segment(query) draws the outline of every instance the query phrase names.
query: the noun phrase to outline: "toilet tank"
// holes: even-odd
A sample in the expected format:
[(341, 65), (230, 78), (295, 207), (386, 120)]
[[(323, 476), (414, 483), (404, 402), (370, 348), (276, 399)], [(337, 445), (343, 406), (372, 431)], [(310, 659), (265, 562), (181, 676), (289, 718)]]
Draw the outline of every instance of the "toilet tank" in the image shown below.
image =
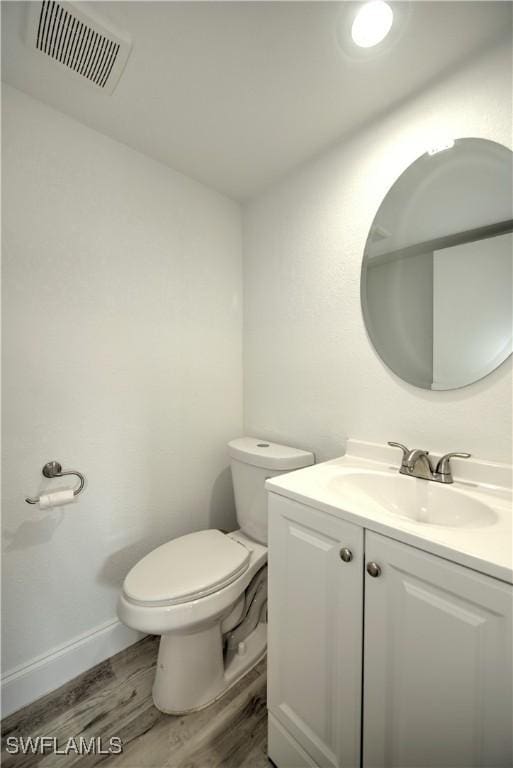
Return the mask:
[(267, 494), (265, 488), (265, 479), (314, 464), (315, 459), (312, 453), (291, 447), (269, 442), (264, 439), (243, 437), (231, 441), (228, 446), (230, 456), (237, 517), (240, 529), (251, 538), (261, 543), (267, 544)]

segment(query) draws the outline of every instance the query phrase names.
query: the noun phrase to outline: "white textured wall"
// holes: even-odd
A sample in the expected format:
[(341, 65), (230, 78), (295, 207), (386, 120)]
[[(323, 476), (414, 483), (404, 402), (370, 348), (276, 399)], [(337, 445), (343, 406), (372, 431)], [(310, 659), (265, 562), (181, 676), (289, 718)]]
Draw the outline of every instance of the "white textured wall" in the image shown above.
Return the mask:
[[(4, 669), (8, 671), (115, 618), (115, 603), (122, 578), (134, 562), (156, 545), (197, 528), (233, 525), (233, 500), (225, 443), (242, 432), (241, 270), (240, 208), (228, 199), (4, 85), (4, 220), (4, 413), (3, 596), (2, 613)], [(86, 473), (88, 485), (78, 504), (43, 514), (25, 503), (24, 497), (42, 489), (41, 467), (50, 458)]]
[(246, 206), (244, 223), (245, 291), (245, 431), (311, 449), (322, 459), (343, 453), (348, 435), (375, 441), (399, 440), (412, 446), (437, 450), (464, 449), (484, 458), (511, 461), (511, 359), (485, 379), (461, 390), (442, 392), (423, 391), (403, 382), (385, 367), (367, 338), (360, 307), (360, 270), (365, 241), (374, 215), (391, 184), (414, 159), (445, 136), (474, 136), (494, 140), (511, 147), (512, 102), (511, 51), (503, 46), (437, 84), (370, 127), (295, 172), (281, 183)]

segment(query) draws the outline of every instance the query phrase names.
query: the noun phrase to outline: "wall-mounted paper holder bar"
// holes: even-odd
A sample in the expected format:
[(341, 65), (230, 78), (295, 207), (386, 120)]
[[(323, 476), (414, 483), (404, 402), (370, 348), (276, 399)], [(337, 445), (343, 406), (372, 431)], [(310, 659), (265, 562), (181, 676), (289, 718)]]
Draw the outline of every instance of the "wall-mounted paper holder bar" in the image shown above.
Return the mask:
[[(51, 461), (46, 463), (42, 469), (43, 476), (49, 479), (69, 475), (75, 475), (79, 480), (79, 486), (72, 491), (75, 497), (81, 493), (85, 484), (85, 478), (83, 474), (75, 470), (67, 470), (63, 471), (62, 466), (58, 461)], [(24, 500), (30, 504), (37, 504), (39, 501), (39, 497), (33, 498), (28, 497)]]

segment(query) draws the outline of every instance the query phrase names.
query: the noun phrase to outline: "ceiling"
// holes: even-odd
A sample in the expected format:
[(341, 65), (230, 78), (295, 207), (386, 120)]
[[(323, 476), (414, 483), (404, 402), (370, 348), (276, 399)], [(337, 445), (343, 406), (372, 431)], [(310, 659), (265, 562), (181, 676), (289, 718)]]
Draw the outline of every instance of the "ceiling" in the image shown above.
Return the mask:
[(504, 35), (511, 35), (511, 2), (401, 2), (396, 11), (405, 17), (397, 37), (367, 57), (353, 58), (350, 48), (341, 46), (337, 36), (355, 10), (354, 2), (110, 2), (94, 3), (96, 12), (131, 34), (134, 44), (126, 68), (112, 96), (67, 73), (45, 55), (30, 49), (21, 41), (27, 2), (2, 2), (2, 74), (5, 81), (86, 124), (239, 200), (248, 198), (318, 152), (348, 134), (491, 45)]

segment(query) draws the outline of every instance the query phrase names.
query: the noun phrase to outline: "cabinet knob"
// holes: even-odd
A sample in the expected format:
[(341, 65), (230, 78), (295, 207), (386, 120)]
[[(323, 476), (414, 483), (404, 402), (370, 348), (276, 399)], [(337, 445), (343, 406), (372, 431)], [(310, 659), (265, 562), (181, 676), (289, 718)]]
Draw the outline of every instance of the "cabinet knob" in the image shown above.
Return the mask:
[(352, 561), (353, 557), (353, 554), (351, 550), (347, 547), (342, 547), (340, 551), (340, 557), (343, 561), (347, 563)]
[(366, 568), (367, 572), (370, 576), (375, 578), (380, 576), (381, 572), (381, 567), (376, 563), (372, 561), (368, 563)]

